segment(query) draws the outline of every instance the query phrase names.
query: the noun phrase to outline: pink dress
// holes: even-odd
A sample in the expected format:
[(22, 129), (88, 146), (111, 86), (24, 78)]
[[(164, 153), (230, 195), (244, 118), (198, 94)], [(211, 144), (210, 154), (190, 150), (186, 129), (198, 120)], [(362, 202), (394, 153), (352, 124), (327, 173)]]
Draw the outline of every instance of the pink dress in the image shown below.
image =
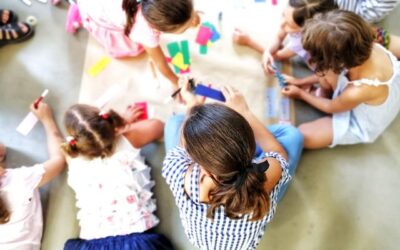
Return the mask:
[(126, 15), (122, 7), (122, 0), (79, 0), (78, 4), (84, 26), (99, 43), (102, 44), (109, 55), (116, 58), (137, 56), (143, 52), (145, 47), (154, 48), (159, 45), (160, 33), (158, 30), (153, 29), (145, 19), (140, 6), (135, 17), (135, 22), (128, 37), (124, 33), (124, 29), (126, 21)]

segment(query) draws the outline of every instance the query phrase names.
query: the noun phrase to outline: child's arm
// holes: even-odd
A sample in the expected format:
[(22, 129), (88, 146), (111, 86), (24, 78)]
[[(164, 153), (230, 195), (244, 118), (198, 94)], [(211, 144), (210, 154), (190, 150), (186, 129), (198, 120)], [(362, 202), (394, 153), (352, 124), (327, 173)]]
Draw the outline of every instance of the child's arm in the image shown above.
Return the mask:
[(247, 120), (251, 127), (254, 133), (255, 139), (264, 152), (272, 151), (277, 152), (283, 156), (287, 161), (288, 157), (286, 152), (281, 145), (276, 139), (268, 130), (264, 125), (250, 110), (243, 96), (237, 91), (229, 86), (227, 86), (222, 89), (222, 91), (226, 99), (226, 105), (234, 110), (243, 116)]
[(50, 181), (62, 171), (65, 165), (65, 158), (61, 150), (60, 145), (62, 143), (62, 139), (61, 134), (54, 120), (50, 107), (46, 103), (40, 102), (36, 110), (31, 104), (31, 110), (43, 124), (46, 133), (48, 149), (49, 156), (49, 160), (43, 163), (45, 171), (42, 179), (38, 185), (38, 187), (42, 186)]
[(125, 132), (123, 134), (128, 140), (134, 148), (141, 148), (147, 144), (154, 141), (162, 138), (164, 129), (164, 123), (157, 119), (148, 119), (150, 120), (139, 121), (129, 125), (129, 129)]
[(284, 78), (286, 83), (288, 84), (299, 85), (307, 85), (317, 83), (319, 83), (319, 79), (315, 74), (302, 78), (296, 78), (292, 76), (286, 74), (282, 74)]
[(367, 101), (371, 97), (360, 87), (349, 86), (345, 89), (342, 94), (334, 99), (329, 99), (325, 98), (317, 97), (293, 85), (285, 87), (282, 91), (283, 94), (294, 98), (301, 99), (318, 109), (326, 113), (338, 113), (351, 110), (356, 107), (360, 104)]
[(145, 47), (145, 49), (148, 54), (152, 60), (153, 60), (157, 67), (164, 76), (172, 82), (175, 88), (178, 88), (178, 78), (169, 66), (166, 60), (166, 58), (160, 46), (154, 47), (156, 48)]
[(286, 60), (296, 55), (297, 54), (293, 51), (285, 47), (280, 50), (279, 50), (274, 54), (272, 54), (273, 58), (276, 60), (281, 61)]

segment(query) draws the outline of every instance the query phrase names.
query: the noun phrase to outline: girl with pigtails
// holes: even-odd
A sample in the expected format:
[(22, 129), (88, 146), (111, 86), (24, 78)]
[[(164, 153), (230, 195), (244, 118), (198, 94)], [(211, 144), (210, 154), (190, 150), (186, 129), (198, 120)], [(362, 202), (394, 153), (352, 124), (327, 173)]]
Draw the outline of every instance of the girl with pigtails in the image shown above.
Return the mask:
[[(266, 128), (249, 109), (242, 95), (230, 87), (224, 87), (223, 92), (226, 99), (226, 104), (203, 104), (203, 99), (197, 98), (190, 92), (188, 81), (183, 81), (181, 94), (188, 107), (187, 115), (175, 115), (166, 123), (165, 132), (165, 143), (167, 155), (164, 161), (162, 173), (173, 194), (180, 213), (180, 217), (186, 234), (192, 244), (201, 249), (255, 249), (264, 233), (267, 223), (271, 221), (276, 209), (277, 204), (284, 194), (290, 180), (293, 176), (301, 155), (303, 143), (303, 137), (297, 129), (289, 125), (273, 125)], [(260, 147), (263, 151), (256, 155), (256, 147)]]
[[(64, 118), (64, 124), (68, 135), (65, 143), (61, 146), (67, 156), (68, 170), (68, 184), (76, 192), (76, 205), (79, 211), (77, 215), (80, 227), (79, 239), (71, 239), (66, 242), (64, 250), (93, 249), (127, 250), (140, 249), (172, 249), (172, 245), (166, 237), (151, 231), (159, 222), (158, 218), (153, 214), (156, 209), (155, 201), (152, 197), (151, 187), (155, 184), (150, 180), (149, 169), (140, 155), (139, 148), (150, 142), (161, 138), (163, 134), (163, 122), (153, 119), (142, 121), (136, 121), (141, 114), (137, 108), (129, 106), (122, 117), (114, 111), (102, 112), (98, 108), (82, 104), (77, 104), (68, 109)], [(135, 147), (124, 147), (124, 143), (129, 143)]]

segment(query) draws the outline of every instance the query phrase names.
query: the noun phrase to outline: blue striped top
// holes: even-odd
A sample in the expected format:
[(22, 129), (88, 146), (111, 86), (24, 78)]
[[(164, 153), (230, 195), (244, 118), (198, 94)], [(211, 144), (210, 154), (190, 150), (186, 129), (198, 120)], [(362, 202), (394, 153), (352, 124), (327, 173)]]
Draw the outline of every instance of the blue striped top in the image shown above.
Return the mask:
[(354, 12), (369, 22), (373, 22), (374, 23), (380, 21), (385, 17), (395, 8), (399, 1), (396, 0), (335, 0), (340, 9), (346, 10)]
[[(177, 147), (168, 152), (163, 164), (162, 174), (170, 188), (172, 192), (179, 210), (181, 220), (186, 234), (192, 244), (197, 247), (203, 249), (255, 249), (264, 233), (265, 228), (267, 224), (272, 218), (275, 212), (278, 200), (278, 194), (282, 186), (286, 184), (291, 178), (288, 171), (288, 163), (280, 154), (273, 152), (265, 153), (265, 157), (272, 157), (279, 161), (282, 168), (282, 175), (279, 181), (270, 194), (270, 209), (266, 216), (257, 221), (250, 221), (251, 214), (244, 215), (239, 219), (231, 219), (226, 216), (223, 206), (218, 207), (215, 211), (213, 220), (207, 218), (207, 214), (208, 204), (199, 202), (199, 186), (200, 168), (198, 164), (194, 162), (183, 148)], [(185, 174), (190, 166), (192, 166), (192, 173), (190, 177), (190, 193), (188, 197), (184, 189)]]

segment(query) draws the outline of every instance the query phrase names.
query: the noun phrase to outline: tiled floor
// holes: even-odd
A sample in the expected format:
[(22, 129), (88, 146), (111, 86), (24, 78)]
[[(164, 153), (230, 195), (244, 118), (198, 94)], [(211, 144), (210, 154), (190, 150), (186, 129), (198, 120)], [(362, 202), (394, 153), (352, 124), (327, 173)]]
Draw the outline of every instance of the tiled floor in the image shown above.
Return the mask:
[[(259, 249), (306, 250), (332, 249), (355, 250), (398, 249), (400, 228), (400, 201), (398, 193), (400, 186), (400, 160), (398, 152), (400, 137), (400, 120), (399, 117), (373, 145), (360, 145), (305, 152), (295, 178), (285, 197), (280, 204), (273, 222), (268, 227)], [(28, 111), (28, 105), (46, 88), (52, 89), (46, 101), (51, 104), (56, 114), (57, 121), (61, 124), (62, 112), (70, 105), (78, 101), (87, 40), (87, 32), (80, 32), (75, 36), (64, 33), (65, 7), (56, 7), (33, 0), (33, 4), (30, 8), (18, 0), (1, 0), (0, 8), (10, 8), (16, 11), (22, 20), (28, 15), (35, 15), (39, 20), (33, 40), (21, 44), (0, 48), (0, 140), (8, 145), (10, 153), (7, 161), (11, 167), (43, 161), (47, 157), (44, 132), (39, 125), (25, 138), (14, 130)], [(160, 164), (164, 151), (159, 147), (146, 149), (148, 155), (152, 155), (150, 162), (155, 168), (156, 194), (159, 199), (161, 219), (162, 223), (159, 230), (167, 234), (179, 249), (192, 249), (182, 231), (181, 225), (171, 196), (159, 174)], [(62, 207), (54, 207), (57, 203), (52, 202), (49, 217), (53, 218), (47, 225), (49, 230), (56, 228), (76, 234), (76, 224), (71, 228), (64, 228), (72, 214), (74, 203), (66, 204)], [(385, 21), (385, 26), (400, 35), (400, 7)], [(52, 190), (57, 190), (56, 196), (72, 195), (65, 186), (64, 177), (54, 182)], [(58, 238), (49, 231), (44, 249), (58, 249), (51, 237)], [(64, 221), (52, 217), (57, 216), (56, 209), (65, 214)], [(309, 115), (299, 114), (303, 120)], [(43, 197), (47, 197), (46, 188)]]

